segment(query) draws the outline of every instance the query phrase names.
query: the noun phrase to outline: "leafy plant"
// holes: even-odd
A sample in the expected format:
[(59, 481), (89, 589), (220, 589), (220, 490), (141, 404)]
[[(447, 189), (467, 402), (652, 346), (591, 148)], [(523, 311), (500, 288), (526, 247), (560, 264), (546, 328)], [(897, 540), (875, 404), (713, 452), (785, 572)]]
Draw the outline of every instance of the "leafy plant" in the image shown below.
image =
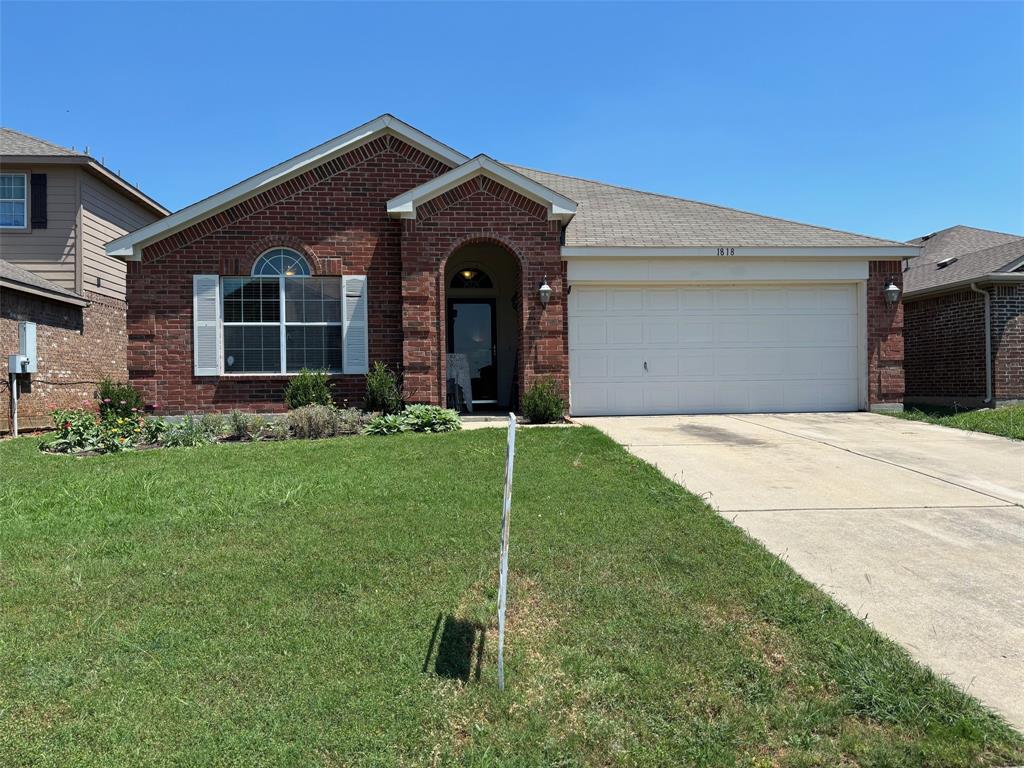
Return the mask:
[(132, 449), (143, 436), (144, 417), (139, 413), (131, 413), (127, 416), (122, 416), (110, 411), (105, 415), (100, 417), (99, 424), (99, 449), (105, 452), (113, 453)]
[(117, 383), (108, 377), (99, 382), (96, 396), (99, 406), (100, 415), (105, 418), (112, 415), (124, 418), (129, 418), (136, 414), (141, 414), (144, 409), (144, 401), (142, 396), (130, 383)]
[(162, 437), (162, 444), (167, 447), (197, 447), (210, 442), (210, 435), (199, 419), (195, 419), (190, 416), (186, 416), (179, 422), (171, 424)]
[(426, 432), (449, 432), (461, 429), (461, 422), (457, 413), (452, 410), (430, 405), (409, 405), (400, 414), (381, 414), (371, 419), (363, 429), (364, 434), (373, 435), (384, 435), (407, 431)]
[(228, 435), (239, 440), (257, 440), (267, 423), (266, 419), (256, 414), (251, 414), (236, 410), (232, 410), (228, 416)]
[(201, 416), (199, 421), (201, 425), (207, 432), (211, 438), (217, 438), (223, 436), (226, 428), (227, 422), (226, 418), (221, 414), (213, 413), (208, 413)]
[(386, 435), (409, 431), (409, 427), (403, 416), (399, 414), (382, 414), (372, 418), (363, 429), (363, 433), (369, 435)]
[(365, 409), (372, 412), (378, 412), (382, 414), (394, 414), (400, 412), (403, 406), (401, 375), (380, 361), (376, 361), (366, 377), (366, 386)]
[(284, 393), (285, 401), (290, 410), (309, 405), (316, 405), (329, 406), (334, 403), (329, 385), (326, 371), (311, 371), (307, 369), (303, 369), (286, 385)]
[(156, 416), (152, 416), (144, 419), (142, 426), (143, 441), (148, 444), (153, 444), (161, 442), (162, 436), (170, 429), (170, 425), (165, 419)]
[(344, 408), (336, 411), (336, 435), (359, 434), (369, 422), (372, 416), (356, 408)]
[(289, 438), (290, 434), (289, 426), (285, 419), (269, 419), (260, 433), (260, 437), (269, 440), (284, 440)]
[(291, 410), (285, 417), (291, 433), (294, 437), (302, 439), (320, 439), (334, 436), (337, 432), (337, 417), (335, 409), (325, 405), (311, 404)]
[(560, 388), (557, 382), (551, 378), (543, 378), (535, 381), (524, 394), (521, 402), (522, 412), (531, 423), (548, 423), (562, 419), (567, 407), (565, 401), (562, 397)]
[(54, 426), (54, 433), (41, 444), (41, 448), (48, 451), (66, 453), (98, 449), (100, 442), (100, 427), (95, 413), (85, 409), (55, 409), (51, 415)]
[(410, 430), (420, 432), (431, 432), (438, 433), (456, 431), (461, 429), (461, 421), (459, 415), (453, 410), (431, 405), (416, 404), (407, 406), (401, 414)]

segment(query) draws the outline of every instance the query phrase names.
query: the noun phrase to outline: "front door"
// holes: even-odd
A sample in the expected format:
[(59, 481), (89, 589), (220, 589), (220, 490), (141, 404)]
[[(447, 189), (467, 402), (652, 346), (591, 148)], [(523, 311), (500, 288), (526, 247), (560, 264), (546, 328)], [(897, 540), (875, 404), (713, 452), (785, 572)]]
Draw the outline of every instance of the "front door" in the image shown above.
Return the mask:
[(497, 379), (495, 302), (493, 298), (478, 299), (450, 299), (447, 303), (447, 336), (448, 352), (465, 355), (469, 368), (472, 391), (472, 403), (477, 404), (497, 404)]

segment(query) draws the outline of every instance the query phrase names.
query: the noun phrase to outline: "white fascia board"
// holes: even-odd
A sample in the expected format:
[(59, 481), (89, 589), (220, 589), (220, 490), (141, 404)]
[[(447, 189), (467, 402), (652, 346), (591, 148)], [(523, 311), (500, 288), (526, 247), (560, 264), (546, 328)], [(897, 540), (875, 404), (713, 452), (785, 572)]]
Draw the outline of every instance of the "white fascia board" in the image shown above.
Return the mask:
[(920, 246), (855, 246), (811, 247), (736, 247), (724, 245), (720, 247), (657, 247), (635, 246), (587, 247), (561, 247), (561, 255), (564, 261), (573, 258), (639, 258), (662, 257), (674, 258), (697, 257), (776, 258), (886, 260), (917, 256), (920, 251)]
[(153, 241), (166, 237), (264, 190), (270, 188), (372, 140), (382, 134), (391, 134), (445, 163), (457, 166), (466, 162), (467, 157), (391, 115), (386, 114), (185, 208), (165, 218), (108, 243), (105, 249), (108, 255), (135, 261), (141, 259), (142, 248)]
[(483, 175), (547, 207), (548, 218), (567, 222), (576, 214), (577, 204), (568, 198), (500, 163), (485, 155), (481, 154), (444, 174), (391, 199), (387, 205), (388, 215), (394, 218), (415, 219), (418, 206), (456, 187), (477, 175)]
[(968, 289), (972, 284), (983, 285), (1024, 283), (1024, 273), (991, 273), (985, 275), (962, 279), (957, 281), (912, 291), (905, 291), (903, 295), (904, 300), (918, 299)]

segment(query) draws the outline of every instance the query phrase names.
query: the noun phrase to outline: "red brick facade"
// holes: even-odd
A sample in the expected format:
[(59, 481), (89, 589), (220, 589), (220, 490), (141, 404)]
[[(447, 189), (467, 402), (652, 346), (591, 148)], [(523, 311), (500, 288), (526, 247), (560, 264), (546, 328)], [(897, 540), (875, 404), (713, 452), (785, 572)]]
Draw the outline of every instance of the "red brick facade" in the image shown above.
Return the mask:
[[(985, 298), (967, 288), (952, 293), (913, 300), (906, 302), (906, 338), (907, 402), (946, 402), (967, 407), (981, 405), (986, 393), (985, 371)], [(1024, 287), (1017, 285), (984, 287), (990, 297), (993, 364), (993, 397), (997, 404), (1024, 399)]]
[(23, 320), (37, 323), (38, 372), (31, 376), (31, 393), (22, 393), (19, 401), (19, 429), (49, 427), (52, 407), (81, 407), (83, 399), (92, 403), (97, 383), (106, 376), (122, 382), (127, 378), (126, 356), (125, 304), (104, 296), (87, 292), (83, 296), (92, 303), (84, 308), (4, 288), (0, 305), (0, 348), (6, 352), (3, 359), (4, 377), (0, 407), (0, 432), (10, 430), (10, 393), (8, 389), (6, 354), (18, 350), (18, 323)]
[[(568, 395), (568, 336), (566, 267), (561, 257), (562, 223), (549, 220), (547, 208), (480, 174), (418, 206), (413, 219), (394, 220), (387, 215), (387, 201), (449, 170), (450, 166), (386, 134), (282, 184), (145, 247), (140, 262), (130, 264), (128, 284), (128, 368), (132, 381), (162, 413), (240, 410), (281, 411), (287, 375), (194, 376), (192, 342), (192, 279), (194, 275), (248, 275), (255, 258), (272, 247), (285, 246), (306, 254), (315, 275), (367, 274), (369, 359), (403, 366), (407, 398), (414, 402), (444, 403), (446, 323), (444, 274), (447, 260), (463, 246), (483, 242), (498, 245), (516, 258), (519, 267), (518, 314), (520, 321), (515, 379), (520, 393), (538, 377), (553, 377)], [(889, 276), (900, 282), (900, 262), (872, 263), (868, 287), (868, 322), (869, 400), (872, 405), (897, 405), (903, 401), (902, 307), (886, 305), (881, 292)], [(333, 379), (337, 398), (358, 404), (364, 395), (364, 376), (338, 376)], [(540, 305), (537, 290), (545, 278), (554, 290), (547, 308)]]
[(905, 386), (904, 367), (903, 305), (900, 301), (892, 305), (885, 302), (884, 289), (891, 279), (902, 290), (902, 263), (898, 261), (880, 261), (870, 263), (866, 292), (867, 310), (868, 376), (868, 398), (870, 407), (898, 407), (902, 404)]

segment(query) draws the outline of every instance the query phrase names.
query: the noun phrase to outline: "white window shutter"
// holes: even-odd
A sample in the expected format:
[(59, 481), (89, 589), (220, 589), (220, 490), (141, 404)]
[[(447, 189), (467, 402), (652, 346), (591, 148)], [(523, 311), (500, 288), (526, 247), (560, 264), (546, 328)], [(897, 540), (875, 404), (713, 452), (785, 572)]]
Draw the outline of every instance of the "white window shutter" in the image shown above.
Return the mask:
[(218, 275), (193, 275), (193, 319), (194, 373), (198, 376), (215, 376), (220, 374), (221, 351), (220, 346), (220, 279)]
[(343, 373), (350, 374), (367, 373), (369, 368), (368, 353), (367, 290), (366, 276), (356, 275), (343, 276)]

